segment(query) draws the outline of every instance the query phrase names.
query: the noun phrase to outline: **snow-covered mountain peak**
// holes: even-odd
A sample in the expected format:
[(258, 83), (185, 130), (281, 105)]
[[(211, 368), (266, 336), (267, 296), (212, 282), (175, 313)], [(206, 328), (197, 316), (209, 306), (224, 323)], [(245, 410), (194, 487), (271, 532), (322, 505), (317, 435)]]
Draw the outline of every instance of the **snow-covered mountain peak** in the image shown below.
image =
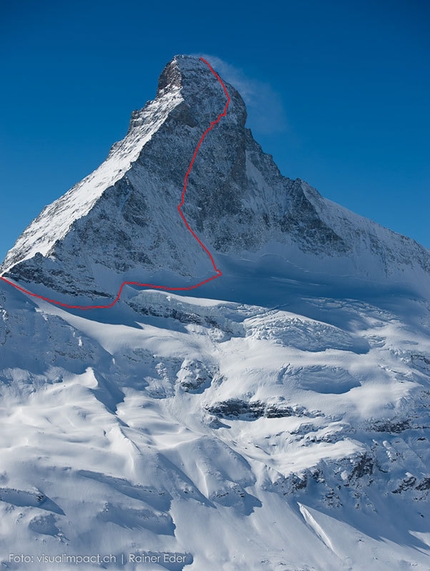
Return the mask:
[[(80, 296), (84, 305), (90, 299), (113, 299), (124, 281), (186, 287), (214, 276), (214, 268), (206, 251), (187, 228), (177, 210), (183, 193), (185, 176), (189, 172), (183, 212), (190, 226), (215, 257), (224, 277), (243, 278), (246, 263), (256, 273), (266, 272), (287, 278), (311, 280), (318, 283), (342, 279), (348, 282), (398, 284), (423, 292), (430, 288), (430, 253), (412, 240), (396, 234), (329, 201), (300, 179), (292, 180), (281, 175), (271, 156), (265, 154), (246, 127), (246, 109), (243, 100), (234, 87), (224, 82), (205, 60), (190, 56), (177, 56), (162, 70), (155, 99), (133, 113), (127, 136), (113, 146), (106, 161), (96, 170), (44, 210), (23, 233), (9, 252), (1, 268), (3, 274), (42, 293), (69, 302), (70, 296)], [(203, 295), (219, 297), (225, 293), (206, 290)]]
[(213, 79), (213, 75), (205, 62), (201, 59), (197, 57), (185, 55), (176, 55), (165, 67), (159, 78), (157, 95), (173, 88), (181, 88), (185, 85), (192, 90), (197, 90), (198, 86), (207, 82), (212, 83)]
[(209, 66), (201, 59), (193, 56), (181, 55), (176, 55), (165, 67), (159, 78), (158, 83), (157, 97), (163, 95), (167, 92), (177, 89), (185, 90), (185, 93), (197, 93), (201, 91), (214, 83), (214, 76)]
[[(222, 122), (232, 126), (236, 124), (240, 127), (244, 126), (246, 119), (246, 109), (244, 101), (238, 92), (229, 84), (228, 90), (224, 91), (224, 82), (218, 79), (209, 63), (205, 60), (193, 56), (177, 55), (166, 66), (159, 77), (157, 93), (154, 102), (169, 106), (169, 102), (173, 101), (178, 104), (169, 111), (169, 117), (177, 123), (182, 123), (190, 127), (203, 127), (209, 125), (223, 109), (226, 104), (226, 94), (229, 94), (228, 114)], [(129, 135), (135, 131), (139, 131), (142, 125), (146, 124), (148, 119), (148, 112), (154, 113), (154, 109), (145, 107), (143, 109), (133, 112), (130, 124)], [(181, 99), (178, 103), (178, 94)]]
[(230, 105), (222, 84), (204, 61), (179, 55), (164, 69), (156, 98), (134, 114), (126, 138), (114, 145), (104, 164), (40, 214), (18, 240), (2, 267), (5, 274), (30, 290), (73, 305), (109, 304), (125, 279), (164, 285), (195, 284), (215, 271), (206, 253), (177, 212), (184, 190), (184, 176), (189, 174), (183, 212), (190, 226), (213, 254), (222, 276), (193, 291), (198, 297), (124, 286), (120, 303), (111, 309), (81, 312), (32, 297), (0, 280), (0, 549), (0, 568), (20, 571), (30, 563), (34, 571), (75, 569), (83, 554), (112, 554), (100, 567), (133, 571), (148, 563), (166, 571), (299, 571), (427, 571), (430, 567), (430, 420), (430, 253), (419, 245), (329, 201), (303, 181), (286, 179), (245, 128), (245, 107), (238, 93), (226, 83)]

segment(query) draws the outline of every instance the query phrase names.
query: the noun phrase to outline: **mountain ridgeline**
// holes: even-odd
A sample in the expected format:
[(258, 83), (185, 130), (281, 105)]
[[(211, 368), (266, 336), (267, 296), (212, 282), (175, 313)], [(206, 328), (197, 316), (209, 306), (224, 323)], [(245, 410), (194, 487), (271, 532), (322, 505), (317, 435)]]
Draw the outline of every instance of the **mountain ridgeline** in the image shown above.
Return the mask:
[[(177, 211), (185, 175), (201, 135), (223, 110), (227, 100), (222, 85), (205, 62), (191, 56), (176, 56), (166, 67), (160, 77), (156, 97), (141, 110), (133, 112), (129, 129), (124, 139), (114, 144), (105, 162), (60, 198), (46, 207), (21, 235), (1, 266), (2, 275), (36, 291), (51, 291), (64, 300), (75, 298), (105, 299), (114, 297), (124, 280), (176, 286), (187, 286), (211, 277), (213, 269), (207, 254), (186, 228)], [(246, 109), (243, 99), (233, 86), (225, 84), (231, 99), (227, 113), (205, 138), (190, 173), (183, 211), (190, 225), (216, 258), (222, 273), (240, 274), (243, 261), (256, 269), (268, 259), (274, 259), (277, 273), (286, 277), (311, 277), (315, 281), (324, 280), (326, 276), (383, 284), (397, 284), (421, 291), (428, 290), (430, 283), (430, 252), (412, 240), (388, 230), (325, 199), (301, 179), (292, 180), (282, 175), (270, 155), (265, 154), (246, 125)]]

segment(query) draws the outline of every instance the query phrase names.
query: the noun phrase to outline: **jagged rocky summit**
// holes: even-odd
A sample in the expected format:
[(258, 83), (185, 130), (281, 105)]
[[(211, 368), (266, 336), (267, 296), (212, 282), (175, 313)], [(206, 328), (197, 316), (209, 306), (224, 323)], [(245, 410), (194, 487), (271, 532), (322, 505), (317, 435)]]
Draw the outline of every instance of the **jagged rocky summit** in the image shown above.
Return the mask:
[[(124, 139), (114, 144), (105, 162), (60, 198), (46, 207), (22, 234), (1, 265), (1, 274), (25, 286), (53, 290), (59, 295), (95, 298), (112, 298), (124, 280), (171, 285), (190, 285), (213, 275), (213, 268), (207, 255), (186, 228), (177, 211), (186, 172), (201, 135), (225, 108), (226, 96), (221, 84), (204, 61), (190, 56), (176, 56), (165, 68), (160, 77), (156, 97), (141, 110), (133, 112), (129, 129)], [(257, 267), (271, 258), (279, 274), (287, 276), (333, 276), (380, 283), (390, 282), (427, 290), (430, 283), (430, 252), (410, 239), (392, 232), (325, 199), (304, 181), (288, 179), (281, 174), (270, 155), (264, 153), (246, 126), (246, 109), (242, 98), (233, 86), (225, 84), (231, 99), (227, 113), (206, 137), (199, 151), (190, 176), (183, 211), (193, 229), (217, 258), (217, 263), (223, 272), (240, 273), (241, 262), (246, 261)]]

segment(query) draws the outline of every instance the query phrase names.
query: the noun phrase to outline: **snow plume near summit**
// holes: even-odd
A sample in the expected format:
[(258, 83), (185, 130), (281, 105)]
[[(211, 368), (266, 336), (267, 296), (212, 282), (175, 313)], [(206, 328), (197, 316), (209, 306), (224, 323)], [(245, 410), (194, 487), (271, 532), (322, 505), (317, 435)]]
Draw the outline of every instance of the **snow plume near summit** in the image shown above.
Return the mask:
[(240, 93), (244, 100), (247, 107), (248, 115), (248, 124), (256, 134), (272, 134), (285, 131), (288, 127), (287, 119), (281, 96), (269, 83), (254, 79), (247, 76), (244, 71), (227, 62), (216, 56), (205, 54), (200, 55), (211, 63), (228, 83), (234, 86)]

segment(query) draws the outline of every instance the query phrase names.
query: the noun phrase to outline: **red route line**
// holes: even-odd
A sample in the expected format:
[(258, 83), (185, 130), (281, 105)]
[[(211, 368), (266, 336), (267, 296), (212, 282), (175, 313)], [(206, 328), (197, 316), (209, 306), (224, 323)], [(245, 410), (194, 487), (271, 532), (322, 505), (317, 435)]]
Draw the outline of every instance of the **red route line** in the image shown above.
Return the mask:
[(190, 226), (182, 211), (188, 184), (188, 180), (199, 150), (207, 134), (220, 122), (221, 118), (226, 116), (231, 99), (224, 82), (208, 61), (203, 58), (200, 58), (209, 68), (212, 73), (221, 85), (227, 99), (223, 112), (219, 114), (216, 120), (211, 122), (209, 126), (202, 135), (194, 151), (194, 153), (184, 178), (181, 200), (177, 207), (179, 214), (188, 230), (210, 259), (215, 273), (214, 275), (194, 285), (183, 287), (174, 287), (129, 281), (124, 281), (121, 285), (117, 294), (113, 301), (109, 304), (105, 305), (73, 305), (54, 300), (29, 291), (4, 277), (0, 276), (0, 279), (25, 294), (48, 302), (63, 307), (82, 310), (97, 309), (105, 309), (113, 307), (120, 299), (124, 286), (131, 285), (169, 291), (187, 291), (195, 289), (215, 279), (219, 278), (222, 274), (221, 270), (217, 267), (212, 254), (196, 234)]

